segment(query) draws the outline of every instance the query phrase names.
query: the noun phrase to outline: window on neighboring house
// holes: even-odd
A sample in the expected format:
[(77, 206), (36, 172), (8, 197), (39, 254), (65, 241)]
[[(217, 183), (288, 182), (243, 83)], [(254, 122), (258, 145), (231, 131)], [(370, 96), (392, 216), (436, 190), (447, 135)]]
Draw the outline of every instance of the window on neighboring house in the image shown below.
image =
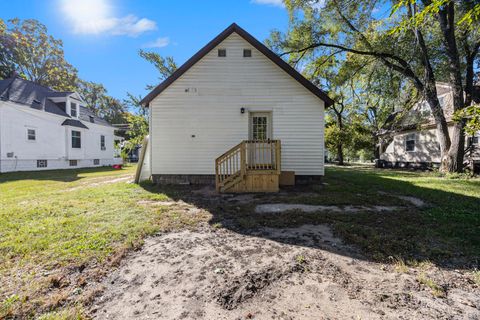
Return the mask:
[(439, 104), (441, 108), (444, 108), (445, 104), (445, 97), (439, 97), (438, 100), (439, 100)]
[(47, 166), (48, 165), (47, 160), (37, 160), (37, 168), (46, 168)]
[(36, 133), (35, 129), (27, 129), (27, 140), (30, 141), (35, 141), (36, 139)]
[(74, 103), (69, 104), (71, 105), (71, 110), (70, 115), (73, 117), (77, 117), (78, 112), (77, 107), (78, 106)]
[(99, 165), (100, 164), (100, 160), (98, 159), (94, 159), (93, 162), (94, 165)]
[(77, 160), (69, 160), (69, 165), (72, 166), (77, 166), (78, 163)]
[(72, 148), (81, 148), (81, 132), (79, 131), (73, 131), (71, 132), (72, 142)]
[(251, 49), (244, 49), (243, 52), (243, 57), (250, 57), (252, 56), (252, 52)]
[(106, 136), (102, 135), (100, 137), (101, 150), (106, 150), (105, 141), (105, 137)]
[(411, 134), (408, 134), (406, 137), (405, 147), (407, 152), (411, 152), (415, 151), (415, 141), (416, 137), (415, 133)]
[(218, 49), (218, 57), (226, 57), (226, 49)]
[(475, 135), (471, 137), (471, 144), (474, 145), (478, 145), (479, 143), (479, 136), (477, 135)]

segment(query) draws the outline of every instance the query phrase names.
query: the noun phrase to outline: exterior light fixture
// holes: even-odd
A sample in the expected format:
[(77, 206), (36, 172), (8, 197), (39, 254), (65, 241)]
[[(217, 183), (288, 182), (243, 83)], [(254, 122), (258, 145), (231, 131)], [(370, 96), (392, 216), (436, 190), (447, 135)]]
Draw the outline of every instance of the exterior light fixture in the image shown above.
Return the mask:
[(243, 106), (240, 110), (242, 115), (243, 114), (245, 113), (245, 109)]

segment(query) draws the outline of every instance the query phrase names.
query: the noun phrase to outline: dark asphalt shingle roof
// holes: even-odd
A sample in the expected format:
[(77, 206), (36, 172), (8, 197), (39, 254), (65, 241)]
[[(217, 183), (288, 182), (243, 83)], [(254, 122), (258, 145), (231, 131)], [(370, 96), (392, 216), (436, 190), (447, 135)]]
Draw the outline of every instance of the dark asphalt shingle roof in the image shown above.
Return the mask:
[[(45, 109), (43, 111), (69, 118), (71, 118), (65, 111), (64, 103), (56, 103), (49, 99), (51, 98), (58, 97), (66, 97), (71, 95), (75, 92), (63, 92), (55, 91), (49, 88), (21, 78), (15, 77), (8, 79), (0, 80), (0, 100), (10, 101), (31, 107), (38, 110)], [(90, 117), (93, 117), (93, 122), (102, 125), (111, 126), (109, 122), (97, 116), (85, 107), (80, 107), (79, 119), (83, 121), (90, 122)]]
[(97, 116), (90, 110), (86, 107), (82, 106), (80, 106), (80, 110), (79, 119), (83, 121), (92, 123), (91, 118), (92, 116), (93, 118), (93, 123), (99, 124), (107, 126), (112, 126), (109, 122), (104, 119)]
[(81, 128), (88, 129), (88, 127), (84, 125), (81, 121), (74, 119), (66, 119), (62, 124), (62, 126), (72, 126)]

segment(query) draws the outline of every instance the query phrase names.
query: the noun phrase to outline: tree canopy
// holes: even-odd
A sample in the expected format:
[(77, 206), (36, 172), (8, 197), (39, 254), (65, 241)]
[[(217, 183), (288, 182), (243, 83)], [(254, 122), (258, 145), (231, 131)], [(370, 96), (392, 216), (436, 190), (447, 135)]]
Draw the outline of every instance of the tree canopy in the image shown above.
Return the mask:
[[(275, 30), (267, 43), (291, 63), (303, 68), (305, 74), (319, 85), (331, 91), (337, 106), (345, 101), (354, 102), (354, 110), (360, 111), (375, 100), (375, 96), (386, 99), (380, 104), (388, 109), (393, 105), (401, 106), (403, 97), (419, 95), (427, 101), (435, 120), (442, 157), (442, 170), (447, 171), (461, 170), (463, 159), (465, 118), (457, 122), (450, 134), (446, 119), (437, 97), (436, 82), (442, 81), (450, 84), (453, 91), (455, 111), (462, 110), (471, 103), (472, 90), (475, 79), (474, 73), (480, 45), (478, 17), (478, 3), (474, 1), (426, 0), (377, 1), (365, 0), (356, 1), (344, 0), (328, 0), (324, 2), (308, 0), (286, 0), (285, 4), (290, 14), (290, 24), (286, 34)], [(338, 96), (336, 92), (344, 83), (345, 76), (356, 81), (356, 89), (349, 92), (347, 100), (344, 95)], [(330, 84), (332, 77), (342, 79), (332, 87)], [(369, 115), (373, 116), (376, 110), (366, 107)], [(367, 123), (373, 120), (366, 116)], [(378, 113), (385, 118), (385, 112)], [(362, 81), (369, 86), (361, 86)], [(327, 75), (323, 70), (329, 70)], [(390, 82), (385, 79), (395, 80)]]
[(62, 41), (48, 34), (47, 28), (42, 24), (36, 20), (31, 19), (21, 20), (16, 18), (7, 21), (7, 23), (0, 18), (0, 78), (6, 78), (10, 76), (15, 72), (20, 76), (24, 78), (59, 91), (70, 91), (75, 90), (78, 79), (77, 71), (71, 64), (67, 62), (64, 56)]

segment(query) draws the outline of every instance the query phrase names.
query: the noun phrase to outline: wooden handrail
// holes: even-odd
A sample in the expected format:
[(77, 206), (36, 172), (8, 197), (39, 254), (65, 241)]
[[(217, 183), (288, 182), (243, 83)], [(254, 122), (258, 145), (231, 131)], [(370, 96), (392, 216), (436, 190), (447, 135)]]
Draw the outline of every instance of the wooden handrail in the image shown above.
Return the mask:
[(224, 153), (218, 157), (217, 157), (216, 161), (220, 160), (221, 159), (229, 154), (235, 150), (235, 149), (240, 148), (241, 145), (244, 144), (244, 141), (241, 142)]
[(248, 171), (261, 170), (265, 172), (274, 172), (280, 175), (281, 167), (281, 144), (279, 140), (244, 140), (215, 159), (216, 185), (217, 191), (221, 191), (222, 188), (233, 183), (234, 180), (242, 180)]

